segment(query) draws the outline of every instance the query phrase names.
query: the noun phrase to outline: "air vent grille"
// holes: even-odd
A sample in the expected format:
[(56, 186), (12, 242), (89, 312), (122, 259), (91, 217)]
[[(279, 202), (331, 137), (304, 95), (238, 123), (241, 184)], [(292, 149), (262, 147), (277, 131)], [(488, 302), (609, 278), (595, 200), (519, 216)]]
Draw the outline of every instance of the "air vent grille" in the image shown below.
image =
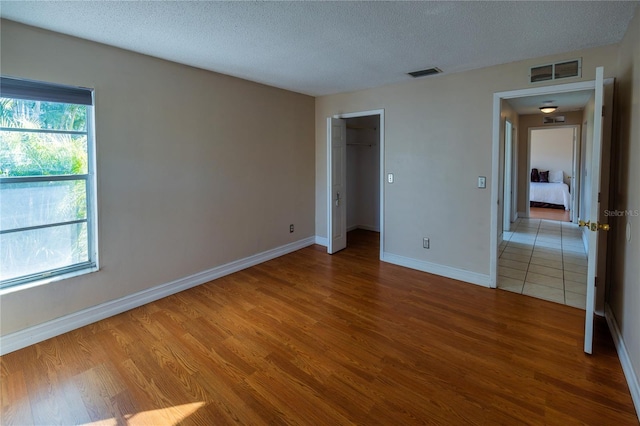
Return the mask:
[(407, 74), (415, 78), (432, 75), (442, 73), (442, 70), (436, 67), (432, 68), (431, 68), (418, 71), (410, 72)]
[(556, 116), (548, 117), (550, 116), (546, 116), (544, 117), (543, 118), (543, 124), (548, 124), (565, 123), (565, 116)]
[(581, 59), (577, 59), (573, 60), (565, 61), (555, 63), (536, 66), (531, 68), (529, 76), (530, 78), (530, 83), (534, 83), (574, 77), (581, 77)]

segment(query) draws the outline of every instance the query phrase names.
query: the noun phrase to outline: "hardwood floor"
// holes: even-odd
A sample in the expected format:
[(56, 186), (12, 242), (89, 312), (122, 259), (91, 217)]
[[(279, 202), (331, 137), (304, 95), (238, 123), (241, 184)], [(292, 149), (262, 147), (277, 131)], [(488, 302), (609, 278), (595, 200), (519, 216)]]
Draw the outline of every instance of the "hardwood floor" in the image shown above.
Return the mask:
[(639, 423), (606, 323), (597, 321), (593, 356), (582, 352), (584, 310), (497, 290), (488, 289), (378, 262), (377, 234), (364, 231), (349, 233), (349, 248), (330, 257), (321, 246), (313, 246), (6, 355), (0, 361), (2, 424), (218, 424), (294, 424), (305, 425), (374, 424), (569, 424), (622, 425)]
[(555, 209), (550, 208), (530, 207), (530, 214), (529, 218), (534, 219), (540, 219), (553, 220), (565, 222), (571, 222), (570, 216), (570, 212), (565, 210)]

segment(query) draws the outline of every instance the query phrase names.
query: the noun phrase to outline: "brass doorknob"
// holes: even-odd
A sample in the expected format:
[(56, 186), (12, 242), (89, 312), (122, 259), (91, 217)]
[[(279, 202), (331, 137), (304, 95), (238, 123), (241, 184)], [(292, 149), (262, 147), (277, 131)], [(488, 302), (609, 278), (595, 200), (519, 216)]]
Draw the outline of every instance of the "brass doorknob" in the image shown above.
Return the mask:
[(590, 224), (590, 221), (586, 221), (586, 222), (582, 220), (578, 220), (578, 226), (581, 227), (585, 227), (589, 228)]
[(610, 225), (608, 224), (598, 224), (598, 229), (605, 231), (609, 231), (610, 229)]

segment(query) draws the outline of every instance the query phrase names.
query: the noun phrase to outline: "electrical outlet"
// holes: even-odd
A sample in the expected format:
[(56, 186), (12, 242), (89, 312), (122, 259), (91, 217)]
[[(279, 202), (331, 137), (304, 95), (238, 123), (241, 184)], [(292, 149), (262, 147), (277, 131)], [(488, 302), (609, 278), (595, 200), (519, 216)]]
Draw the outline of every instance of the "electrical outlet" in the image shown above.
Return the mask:
[(294, 232), (294, 224), (290, 224), (289, 232), (292, 233)]
[(423, 248), (428, 249), (430, 248), (430, 242), (429, 238), (423, 238)]

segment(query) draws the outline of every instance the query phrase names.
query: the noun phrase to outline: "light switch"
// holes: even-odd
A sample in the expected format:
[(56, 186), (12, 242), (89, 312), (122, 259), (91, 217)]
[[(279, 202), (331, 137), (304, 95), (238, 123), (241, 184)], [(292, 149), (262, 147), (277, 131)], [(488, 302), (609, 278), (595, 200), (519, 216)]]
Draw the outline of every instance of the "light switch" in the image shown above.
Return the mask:
[(478, 179), (478, 188), (486, 188), (486, 177), (482, 176), (479, 176)]
[(387, 178), (389, 184), (390, 182), (390, 184), (394, 182), (394, 175), (392, 173), (388, 173), (388, 177)]

